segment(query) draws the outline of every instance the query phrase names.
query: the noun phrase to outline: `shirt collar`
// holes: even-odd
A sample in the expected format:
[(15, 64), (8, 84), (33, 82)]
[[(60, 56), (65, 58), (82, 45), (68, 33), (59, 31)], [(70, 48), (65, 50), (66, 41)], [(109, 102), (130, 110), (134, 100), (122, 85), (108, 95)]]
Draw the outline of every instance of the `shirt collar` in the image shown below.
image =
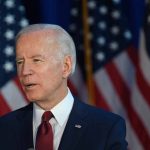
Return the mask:
[[(68, 88), (68, 92), (64, 99), (61, 101), (54, 107), (50, 110), (53, 114), (56, 120), (60, 126), (62, 126), (68, 118), (70, 113), (73, 106), (74, 99), (69, 89)], [(33, 116), (34, 122), (35, 122), (37, 126), (41, 123), (41, 119), (42, 115), (45, 111), (36, 104), (34, 102), (33, 107)]]
[(74, 100), (72, 95), (69, 89), (68, 92), (68, 93), (64, 99), (54, 107), (51, 109), (51, 111), (55, 117), (55, 118), (61, 127), (63, 125), (68, 118), (72, 108)]

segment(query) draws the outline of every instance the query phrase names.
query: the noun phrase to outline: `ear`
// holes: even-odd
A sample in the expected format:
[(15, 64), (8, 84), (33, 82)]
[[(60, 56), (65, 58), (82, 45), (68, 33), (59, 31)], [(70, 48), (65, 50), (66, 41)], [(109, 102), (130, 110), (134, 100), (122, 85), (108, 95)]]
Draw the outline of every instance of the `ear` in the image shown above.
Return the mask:
[(63, 64), (63, 77), (65, 78), (69, 77), (70, 73), (71, 75), (72, 67), (72, 58), (69, 54), (68, 56), (65, 56)]

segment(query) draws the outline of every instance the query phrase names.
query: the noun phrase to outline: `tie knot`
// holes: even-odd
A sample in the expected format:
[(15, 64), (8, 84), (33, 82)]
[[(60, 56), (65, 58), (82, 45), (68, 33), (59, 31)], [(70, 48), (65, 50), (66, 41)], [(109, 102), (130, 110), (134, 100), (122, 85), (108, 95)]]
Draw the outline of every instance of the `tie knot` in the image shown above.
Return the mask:
[(52, 112), (50, 111), (45, 111), (42, 116), (42, 121), (49, 121), (53, 116)]

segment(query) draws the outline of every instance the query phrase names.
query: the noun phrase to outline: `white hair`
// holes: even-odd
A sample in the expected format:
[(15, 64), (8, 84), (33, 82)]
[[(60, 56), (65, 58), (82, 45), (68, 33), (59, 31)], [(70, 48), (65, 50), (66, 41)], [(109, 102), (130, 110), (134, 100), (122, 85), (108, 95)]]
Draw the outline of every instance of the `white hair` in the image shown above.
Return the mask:
[(59, 45), (61, 49), (61, 51), (60, 51), (63, 56), (70, 55), (72, 60), (72, 69), (71, 73), (74, 73), (76, 64), (76, 50), (74, 42), (72, 38), (67, 31), (66, 31), (61, 27), (57, 25), (51, 24), (32, 24), (34, 25), (30, 25), (24, 28), (17, 34), (16, 39), (16, 44), (18, 40), (23, 34), (24, 34), (36, 31), (49, 30), (53, 30), (57, 32), (56, 36), (57, 40), (57, 42)]

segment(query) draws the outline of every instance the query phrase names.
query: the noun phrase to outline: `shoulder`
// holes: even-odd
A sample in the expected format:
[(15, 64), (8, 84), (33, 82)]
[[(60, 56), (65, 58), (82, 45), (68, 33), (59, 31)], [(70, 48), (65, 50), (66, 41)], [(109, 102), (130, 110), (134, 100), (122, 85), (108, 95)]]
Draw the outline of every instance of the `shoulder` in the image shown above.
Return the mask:
[(124, 124), (125, 122), (123, 118), (119, 115), (105, 110), (101, 108), (96, 108), (98, 107), (92, 106), (90, 105), (80, 101), (80, 100), (75, 99), (75, 103), (79, 103), (78, 104), (81, 108), (81, 113), (87, 114), (87, 115), (86, 119), (87, 118), (89, 122), (92, 122), (97, 124), (106, 125), (110, 126), (118, 122), (122, 122)]
[[(103, 110), (103, 109), (92, 106), (84, 103), (80, 101), (75, 99), (74, 104), (74, 113), (77, 114), (77, 117), (80, 118), (81, 122), (87, 126), (86, 135), (92, 137), (90, 140), (93, 141), (94, 144), (97, 139), (103, 139), (101, 142), (103, 141), (106, 142), (107, 140), (107, 144), (105, 143), (109, 150), (110, 149), (112, 149), (109, 147), (116, 147), (113, 149), (117, 149), (118, 147), (118, 146), (124, 150), (127, 144), (127, 143), (125, 140), (126, 132), (126, 128), (125, 121), (122, 117), (117, 114)], [(97, 141), (99, 142), (101, 141)]]
[(0, 125), (4, 124), (5, 125), (11, 123), (12, 125), (14, 121), (15, 123), (16, 118), (20, 117), (21, 116), (22, 118), (26, 111), (27, 111), (31, 109), (32, 111), (32, 103), (31, 103), (29, 104), (28, 105), (14, 111), (10, 112), (9, 113), (5, 115), (0, 117)]

